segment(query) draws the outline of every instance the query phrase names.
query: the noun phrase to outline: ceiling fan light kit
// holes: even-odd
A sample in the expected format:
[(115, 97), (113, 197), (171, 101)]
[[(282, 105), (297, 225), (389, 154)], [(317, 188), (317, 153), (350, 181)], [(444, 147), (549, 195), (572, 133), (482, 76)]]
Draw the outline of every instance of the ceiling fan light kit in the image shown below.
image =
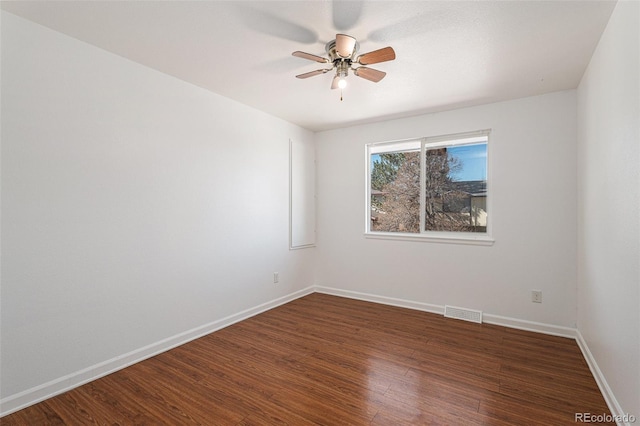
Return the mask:
[[(296, 57), (321, 63), (332, 64), (331, 68), (320, 69), (295, 76), (300, 79), (304, 79), (329, 72), (330, 71), (336, 71), (331, 84), (331, 89), (342, 89), (346, 87), (347, 83), (346, 78), (351, 70), (357, 76), (376, 83), (383, 79), (387, 73), (365, 66), (372, 64), (395, 60), (395, 51), (390, 46), (360, 55), (358, 55), (359, 48), (359, 44), (355, 38), (344, 34), (337, 34), (335, 39), (327, 43), (325, 47), (328, 58), (323, 57), (304, 52), (298, 51), (293, 52), (292, 55)], [(356, 67), (353, 65), (361, 65)]]

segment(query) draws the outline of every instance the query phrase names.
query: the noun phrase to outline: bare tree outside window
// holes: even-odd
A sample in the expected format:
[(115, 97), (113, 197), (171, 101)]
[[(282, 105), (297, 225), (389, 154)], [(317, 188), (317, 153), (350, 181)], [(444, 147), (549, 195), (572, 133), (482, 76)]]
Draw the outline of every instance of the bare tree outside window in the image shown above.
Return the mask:
[(393, 153), (380, 154), (379, 159), (373, 163), (372, 180), (372, 188), (378, 191), (372, 197), (372, 205), (377, 210), (372, 229), (377, 231), (390, 232), (403, 232), (416, 233), (420, 232), (420, 151), (415, 152)]

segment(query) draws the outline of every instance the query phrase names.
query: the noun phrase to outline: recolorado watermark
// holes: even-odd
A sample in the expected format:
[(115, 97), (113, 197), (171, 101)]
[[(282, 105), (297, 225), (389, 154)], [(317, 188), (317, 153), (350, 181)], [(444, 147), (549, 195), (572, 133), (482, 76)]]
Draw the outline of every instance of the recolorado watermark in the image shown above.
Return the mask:
[(604, 414), (582, 413), (575, 413), (574, 421), (584, 423), (608, 423), (612, 422), (619, 423), (636, 423), (636, 416), (629, 414), (618, 415)]

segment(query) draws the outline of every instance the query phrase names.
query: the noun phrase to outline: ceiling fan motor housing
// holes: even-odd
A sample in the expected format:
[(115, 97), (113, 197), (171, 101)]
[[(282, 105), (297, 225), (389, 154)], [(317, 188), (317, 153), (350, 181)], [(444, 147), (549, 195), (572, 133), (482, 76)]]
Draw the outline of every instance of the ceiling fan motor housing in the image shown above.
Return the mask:
[[(354, 39), (348, 36), (343, 36), (353, 40), (353, 48), (348, 56), (341, 56), (340, 52), (339, 52), (337, 39), (332, 40), (325, 45), (325, 49), (336, 71), (335, 78), (343, 79), (348, 76), (348, 72), (359, 49), (359, 43)], [(336, 37), (342, 36), (340, 34)]]

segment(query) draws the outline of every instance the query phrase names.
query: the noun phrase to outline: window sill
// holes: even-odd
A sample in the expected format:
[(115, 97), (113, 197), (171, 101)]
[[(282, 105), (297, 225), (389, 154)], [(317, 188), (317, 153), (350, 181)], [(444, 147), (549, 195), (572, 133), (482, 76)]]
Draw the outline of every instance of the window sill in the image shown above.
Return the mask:
[(365, 232), (364, 237), (370, 239), (396, 240), (403, 241), (409, 241), (424, 242), (439, 243), (454, 244), (475, 245), (490, 246), (494, 244), (495, 240), (486, 235), (468, 234), (457, 235), (443, 234), (432, 235), (428, 234), (393, 233), (372, 232)]

